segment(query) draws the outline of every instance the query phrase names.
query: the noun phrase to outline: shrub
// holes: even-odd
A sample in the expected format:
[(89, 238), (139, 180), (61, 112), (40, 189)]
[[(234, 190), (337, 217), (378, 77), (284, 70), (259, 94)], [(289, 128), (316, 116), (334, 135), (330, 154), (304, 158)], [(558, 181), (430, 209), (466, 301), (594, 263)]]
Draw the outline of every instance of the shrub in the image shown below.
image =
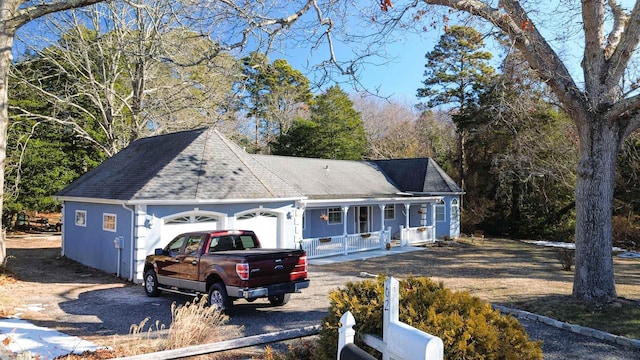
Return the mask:
[(563, 271), (571, 271), (574, 264), (575, 254), (575, 250), (573, 249), (564, 248), (560, 248), (556, 250), (556, 256), (557, 258), (560, 262)]
[(265, 352), (262, 360), (298, 360), (302, 359), (309, 360), (315, 360), (316, 347), (316, 343), (314, 341), (304, 340), (299, 340), (294, 343), (288, 345), (288, 349), (285, 353), (281, 353), (276, 351), (268, 345), (265, 349)]
[[(466, 292), (454, 292), (427, 278), (419, 277), (411, 277), (400, 282), (399, 320), (428, 333), (440, 337), (444, 344), (444, 354), (446, 359), (542, 359), (541, 342), (530, 341), (524, 329), (516, 319), (508, 315), (502, 315), (488, 304)], [(316, 353), (318, 359), (335, 359), (337, 351), (339, 320), (343, 313), (350, 310), (356, 320), (356, 344), (379, 357), (376, 351), (366, 346), (361, 340), (360, 334), (366, 333), (382, 336), (382, 322), (384, 295), (384, 276), (379, 276), (377, 280), (367, 280), (356, 283), (348, 283), (345, 288), (331, 292), (329, 314), (323, 320)]]

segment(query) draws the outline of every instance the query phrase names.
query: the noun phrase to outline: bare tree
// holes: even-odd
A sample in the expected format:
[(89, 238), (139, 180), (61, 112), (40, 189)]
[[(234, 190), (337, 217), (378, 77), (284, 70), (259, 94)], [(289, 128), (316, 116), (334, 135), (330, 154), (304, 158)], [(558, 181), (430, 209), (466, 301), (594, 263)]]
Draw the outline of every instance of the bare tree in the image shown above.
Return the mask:
[[(240, 78), (240, 72), (233, 57), (224, 52), (197, 62), (191, 63), (217, 45), (188, 29), (176, 28), (172, 3), (157, 1), (148, 5), (138, 4), (134, 6), (119, 2), (100, 4), (51, 16), (41, 25), (47, 29), (46, 34), (30, 34), (30, 57), (14, 69), (12, 81), (21, 83), (50, 104), (48, 113), (35, 113), (23, 108), (13, 109), (17, 113), (40, 120), (57, 122), (74, 131), (77, 135), (93, 144), (109, 157), (142, 135), (187, 129), (216, 123), (233, 109), (232, 84)], [(52, 81), (60, 86), (51, 88)]]
[(369, 148), (367, 157), (377, 159), (417, 157), (419, 145), (415, 130), (417, 116), (410, 105), (393, 102), (363, 93), (359, 93), (352, 96), (354, 107), (361, 115), (365, 128)]
[[(205, 0), (186, 0), (173, 2), (171, 9), (159, 23), (165, 22), (180, 13), (185, 16), (175, 18), (182, 28), (187, 29), (215, 44), (200, 53), (198, 59), (190, 59), (190, 65), (196, 65), (216, 56), (222, 51), (231, 51), (235, 49), (243, 49), (249, 44), (256, 48), (270, 49), (278, 37), (290, 31), (303, 29), (306, 25), (296, 28), (295, 24), (304, 15), (309, 12), (317, 28), (328, 29), (319, 36), (324, 40), (331, 39), (332, 21), (324, 15), (322, 10), (314, 0), (304, 0), (297, 2), (244, 2), (226, 1), (212, 2)], [(0, 194), (4, 194), (4, 172), (6, 157), (7, 131), (9, 121), (8, 114), (8, 89), (9, 73), (13, 57), (13, 45), (17, 31), (30, 22), (52, 14), (104, 2), (100, 0), (61, 0), (57, 1), (37, 0), (0, 0), (0, 75), (2, 79), (0, 87)], [(4, 263), (6, 255), (5, 238), (3, 234), (0, 239), (0, 264)], [(135, 95), (139, 97), (138, 105), (134, 105), (133, 112), (141, 110), (135, 108), (145, 102), (140, 88), (136, 88)], [(133, 68), (134, 73), (144, 71), (144, 64), (136, 64)], [(175, 58), (161, 59), (170, 62), (180, 62)], [(147, 6), (140, 3), (133, 2), (135, 6)], [(133, 83), (134, 88), (141, 83)], [(133, 77), (144, 80), (145, 77)], [(157, 30), (151, 27), (152, 32)]]
[[(632, 69), (631, 62), (640, 41), (640, 4), (636, 3), (630, 11), (625, 10), (616, 0), (582, 2), (582, 6), (566, 3), (573, 8), (562, 8), (564, 3), (560, 2), (554, 12), (562, 14), (562, 25), (551, 24), (551, 20), (561, 20), (548, 11), (547, 3), (503, 0), (498, 3), (478, 0), (422, 0), (389, 12), (390, 18), (386, 25), (393, 27), (401, 23), (403, 14), (414, 13), (416, 19), (422, 14), (433, 14), (417, 7), (423, 5), (440, 5), (462, 14), (486, 21), (508, 36), (512, 46), (519, 50), (531, 67), (555, 94), (567, 114), (576, 124), (579, 142), (579, 153), (576, 192), (576, 259), (573, 293), (575, 298), (586, 301), (609, 303), (617, 298), (615, 286), (612, 253), (612, 205), (615, 174), (616, 156), (624, 139), (640, 127), (640, 95), (635, 78), (623, 82)], [(582, 71), (583, 84), (576, 80), (561, 57), (562, 44), (555, 43), (555, 39), (565, 39), (568, 32), (578, 29), (583, 42)], [(545, 39), (542, 28), (549, 34)]]

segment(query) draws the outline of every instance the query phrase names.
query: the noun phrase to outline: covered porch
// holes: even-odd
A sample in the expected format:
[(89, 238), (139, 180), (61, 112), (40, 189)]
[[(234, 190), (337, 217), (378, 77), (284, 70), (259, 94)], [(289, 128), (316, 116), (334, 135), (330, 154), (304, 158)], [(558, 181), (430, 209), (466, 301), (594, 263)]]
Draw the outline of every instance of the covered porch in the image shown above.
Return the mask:
[(384, 249), (392, 243), (396, 246), (405, 247), (436, 241), (436, 216), (444, 210), (443, 197), (439, 196), (403, 197), (370, 199), (320, 200), (302, 200), (297, 203), (297, 209), (301, 215), (296, 226), (296, 240), (300, 247), (305, 250), (310, 259), (351, 254), (364, 251)]

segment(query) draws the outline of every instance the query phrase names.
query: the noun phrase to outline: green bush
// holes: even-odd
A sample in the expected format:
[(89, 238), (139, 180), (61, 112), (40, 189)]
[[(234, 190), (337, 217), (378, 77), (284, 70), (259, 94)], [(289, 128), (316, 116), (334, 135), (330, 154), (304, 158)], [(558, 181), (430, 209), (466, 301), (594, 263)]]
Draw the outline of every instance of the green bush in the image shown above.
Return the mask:
[[(441, 338), (444, 344), (444, 359), (542, 359), (541, 342), (530, 341), (524, 329), (516, 319), (510, 316), (501, 314), (491, 308), (490, 304), (472, 296), (467, 292), (454, 292), (427, 278), (419, 277), (413, 277), (400, 281), (399, 290), (399, 320), (423, 331)], [(385, 278), (380, 275), (376, 281), (368, 280), (356, 283), (348, 283), (345, 288), (331, 292), (329, 314), (324, 318), (316, 351), (317, 359), (335, 359), (337, 352), (338, 332), (340, 316), (350, 310), (356, 321), (356, 344), (377, 356), (381, 355), (365, 345), (360, 338), (361, 334), (366, 333), (382, 336), (382, 322)]]

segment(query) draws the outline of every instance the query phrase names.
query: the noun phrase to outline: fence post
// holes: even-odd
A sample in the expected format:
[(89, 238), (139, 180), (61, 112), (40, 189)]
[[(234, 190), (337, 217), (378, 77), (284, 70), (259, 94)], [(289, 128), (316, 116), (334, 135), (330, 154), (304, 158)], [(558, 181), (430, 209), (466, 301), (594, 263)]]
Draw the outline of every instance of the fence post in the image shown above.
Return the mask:
[(440, 360), (444, 359), (444, 348), (442, 339), (419, 330), (399, 321), (399, 281), (392, 277), (385, 279), (384, 299), (383, 326), (383, 339), (385, 350), (383, 353), (383, 360), (394, 359), (394, 358), (406, 360), (417, 359)]
[(356, 325), (355, 319), (351, 313), (348, 311), (343, 314), (340, 320), (341, 325), (339, 329), (339, 334), (337, 355), (336, 359), (340, 359), (340, 354), (342, 350), (345, 346), (347, 344), (353, 343), (355, 334), (355, 330), (352, 328)]

